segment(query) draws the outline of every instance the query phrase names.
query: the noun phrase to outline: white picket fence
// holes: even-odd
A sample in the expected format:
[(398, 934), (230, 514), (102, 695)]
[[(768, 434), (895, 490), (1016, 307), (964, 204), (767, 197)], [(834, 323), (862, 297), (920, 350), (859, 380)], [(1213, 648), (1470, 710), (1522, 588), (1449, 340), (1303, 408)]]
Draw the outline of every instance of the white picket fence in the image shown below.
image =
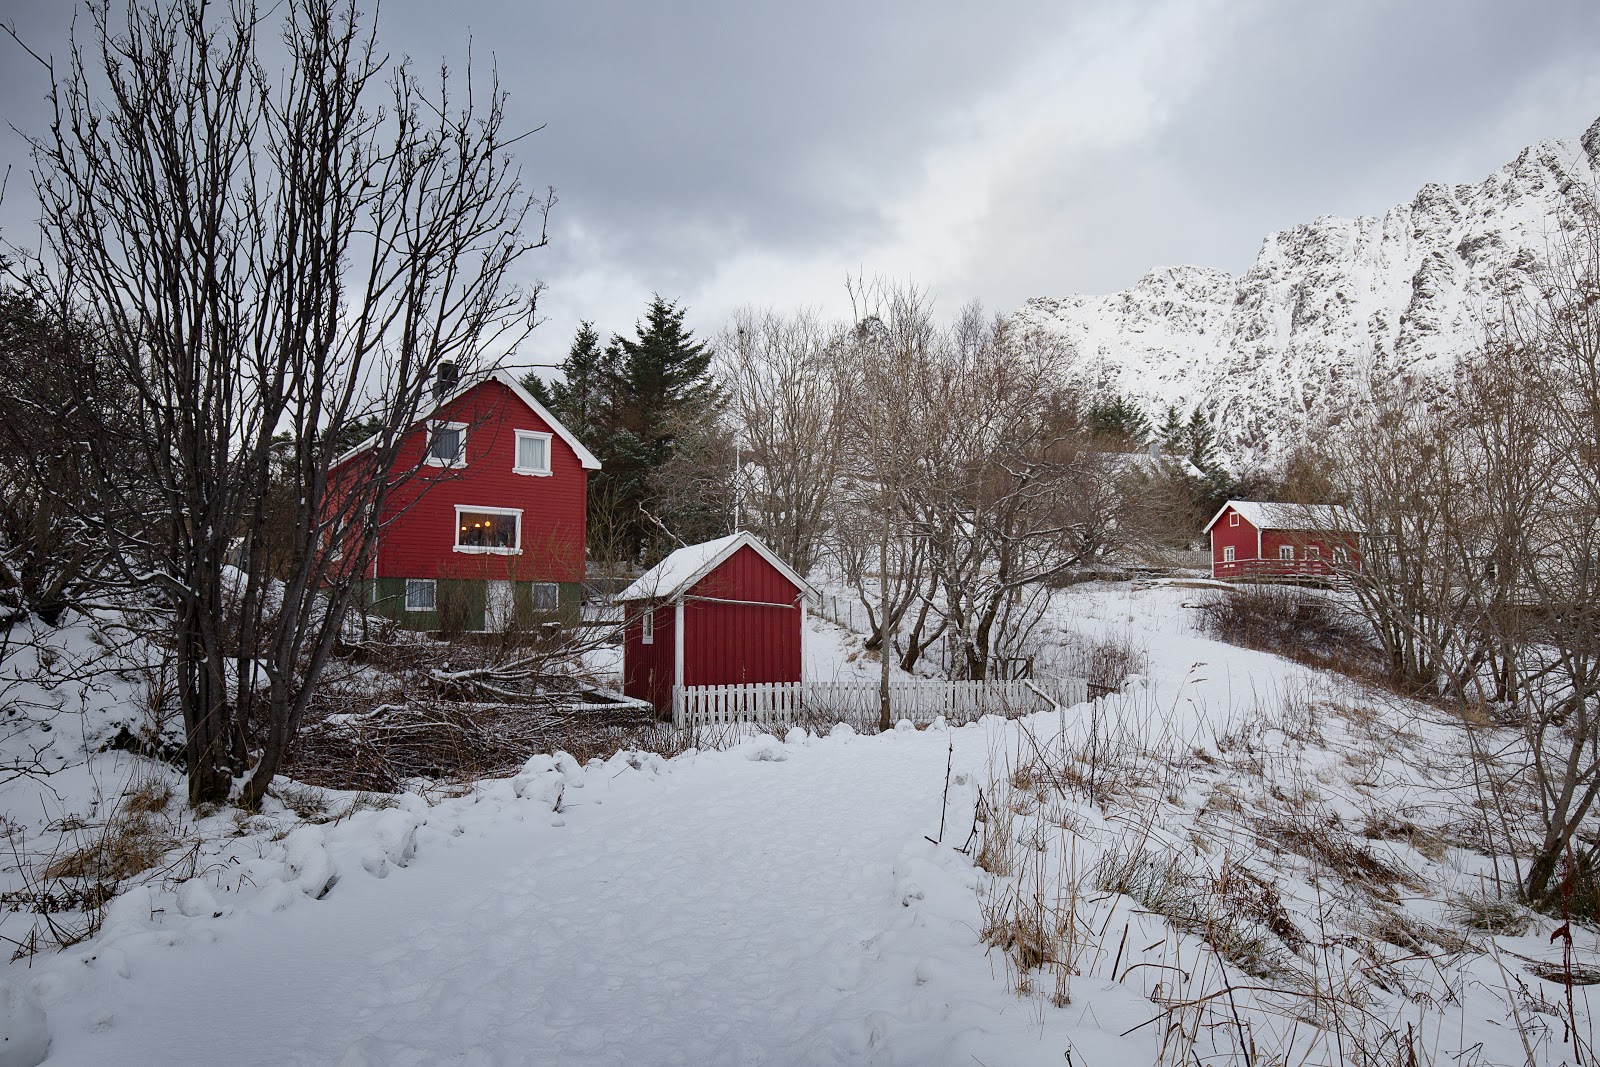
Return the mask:
[[(880, 693), (877, 685), (798, 682), (682, 687), (673, 689), (673, 716), (676, 726), (747, 724), (781, 724), (803, 718), (818, 718), (829, 722), (876, 723), (880, 715)], [(1079, 704), (1089, 700), (1087, 681), (1076, 677), (1005, 681), (952, 681), (920, 680), (890, 684), (891, 717), (923, 724), (942, 716), (952, 724), (965, 723), (989, 714), (1011, 716)]]

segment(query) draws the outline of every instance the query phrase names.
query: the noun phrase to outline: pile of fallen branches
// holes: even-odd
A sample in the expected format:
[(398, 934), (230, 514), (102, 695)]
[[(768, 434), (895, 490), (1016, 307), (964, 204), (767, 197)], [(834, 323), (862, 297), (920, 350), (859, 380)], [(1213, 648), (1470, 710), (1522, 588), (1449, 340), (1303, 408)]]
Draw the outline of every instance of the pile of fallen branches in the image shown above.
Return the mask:
[(460, 781), (513, 774), (533, 753), (564, 750), (581, 761), (594, 757), (604, 758), (623, 748), (640, 748), (672, 754), (687, 744), (670, 725), (657, 723), (649, 709), (622, 705), (616, 711), (562, 710), (543, 702), (526, 704), (456, 701), (427, 698), (362, 711), (330, 715), (306, 728), (287, 773), (298, 780), (327, 787), (392, 792), (417, 779)]

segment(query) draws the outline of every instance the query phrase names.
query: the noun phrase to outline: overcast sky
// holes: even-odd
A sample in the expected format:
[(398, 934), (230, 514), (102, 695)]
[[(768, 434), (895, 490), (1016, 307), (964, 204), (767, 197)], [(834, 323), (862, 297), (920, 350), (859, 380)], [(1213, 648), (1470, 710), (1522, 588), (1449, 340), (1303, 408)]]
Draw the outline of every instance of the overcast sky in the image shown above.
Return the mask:
[[(629, 331), (653, 291), (689, 305), (689, 325), (708, 336), (740, 305), (842, 309), (846, 275), (859, 271), (927, 285), (947, 312), (974, 298), (1006, 311), (1031, 296), (1120, 290), (1156, 264), (1194, 263), (1242, 272), (1267, 232), (1323, 214), (1379, 213), (1430, 181), (1475, 181), (1535, 140), (1577, 137), (1600, 113), (1600, 3), (1497, 0), (1119, 3), (809, 0), (805, 3), (383, 0), (380, 40), (420, 61), (494, 57), (518, 127), (545, 126), (517, 150), (528, 185), (557, 187), (551, 246), (528, 257), (528, 272), (547, 283), (543, 325), (522, 353), (522, 362), (560, 361), (579, 319), (592, 319), (603, 334)], [(7, 41), (0, 50), (0, 120), (38, 131), (44, 75)], [(72, 4), (0, 0), (0, 9), (41, 52), (62, 52)], [(0, 221), (6, 239), (23, 243), (32, 215), (27, 159), (12, 135), (0, 138), (0, 171), (13, 167)]]

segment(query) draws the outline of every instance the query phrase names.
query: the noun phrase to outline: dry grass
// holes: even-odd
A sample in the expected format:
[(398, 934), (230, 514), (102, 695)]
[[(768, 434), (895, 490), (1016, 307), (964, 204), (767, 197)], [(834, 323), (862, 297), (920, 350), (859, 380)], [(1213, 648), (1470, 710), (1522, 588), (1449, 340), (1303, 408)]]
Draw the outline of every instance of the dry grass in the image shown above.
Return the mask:
[(1300, 856), (1311, 863), (1313, 877), (1327, 872), (1348, 883), (1359, 885), (1386, 899), (1396, 899), (1398, 887), (1419, 892), (1427, 886), (1418, 875), (1395, 862), (1378, 856), (1345, 830), (1323, 818), (1268, 821), (1257, 831), (1264, 842)]
[(146, 813), (125, 810), (86, 842), (57, 857), (43, 869), (44, 878), (55, 880), (71, 880), (99, 884), (117, 884), (155, 867), (167, 852), (179, 843), (180, 838), (174, 831), (171, 823)]
[(1465, 928), (1495, 935), (1521, 936), (1532, 926), (1532, 916), (1528, 909), (1518, 902), (1488, 895), (1463, 895), (1452, 898), (1447, 913), (1452, 921)]

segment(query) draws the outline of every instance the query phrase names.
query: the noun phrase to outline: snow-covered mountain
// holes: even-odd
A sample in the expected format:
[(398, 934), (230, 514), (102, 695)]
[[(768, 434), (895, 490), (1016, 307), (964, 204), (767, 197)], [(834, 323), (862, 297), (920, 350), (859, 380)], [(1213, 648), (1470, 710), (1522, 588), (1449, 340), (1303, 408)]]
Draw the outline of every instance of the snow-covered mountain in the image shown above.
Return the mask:
[(1077, 374), (1086, 382), (1142, 401), (1155, 421), (1169, 402), (1186, 414), (1200, 403), (1212, 404), (1223, 452), (1235, 463), (1274, 457), (1306, 432), (1346, 412), (1368, 381), (1408, 377), (1437, 383), (1450, 375), (1459, 354), (1474, 347), (1505, 294), (1522, 286), (1545, 259), (1558, 230), (1595, 199), (1600, 177), (1600, 124), (1598, 119), (1579, 140), (1537, 143), (1477, 184), (1429, 185), (1379, 218), (1324, 217), (1267, 236), (1251, 269), (1239, 277), (1197, 265), (1155, 268), (1131, 288), (1108, 296), (1035, 297), (1016, 313), (1020, 320), (1064, 335), (1077, 350)]

